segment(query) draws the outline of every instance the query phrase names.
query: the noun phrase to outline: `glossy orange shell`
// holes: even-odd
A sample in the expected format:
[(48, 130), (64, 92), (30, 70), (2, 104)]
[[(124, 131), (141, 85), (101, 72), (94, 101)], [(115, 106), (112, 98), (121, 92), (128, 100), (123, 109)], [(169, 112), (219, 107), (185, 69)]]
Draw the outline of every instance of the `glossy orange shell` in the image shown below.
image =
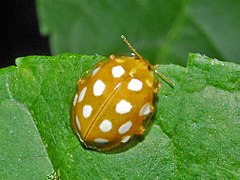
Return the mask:
[(80, 140), (86, 147), (100, 151), (108, 151), (117, 148), (126, 144), (137, 136), (142, 135), (145, 130), (148, 118), (154, 111), (155, 95), (157, 91), (157, 84), (154, 78), (154, 73), (151, 67), (147, 61), (141, 58), (124, 56), (115, 57), (114, 55), (111, 55), (108, 60), (98, 64), (91, 74), (89, 74), (86, 78), (79, 80), (78, 87), (78, 91), (74, 99), (73, 106), (74, 104), (72, 123), (73, 128)]

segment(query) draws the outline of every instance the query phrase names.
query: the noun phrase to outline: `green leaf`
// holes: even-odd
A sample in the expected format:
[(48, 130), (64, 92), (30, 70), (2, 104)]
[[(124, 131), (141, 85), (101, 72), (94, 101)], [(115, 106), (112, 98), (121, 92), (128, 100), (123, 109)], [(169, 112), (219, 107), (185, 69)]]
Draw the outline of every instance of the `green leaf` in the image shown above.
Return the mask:
[(170, 138), (174, 148), (174, 155), (177, 166), (177, 171), (180, 178), (187, 179), (190, 177), (200, 177), (200, 179), (236, 179), (240, 177), (240, 138), (239, 140), (240, 131), (240, 67), (230, 63), (224, 63), (215, 59), (211, 59), (197, 54), (190, 54), (187, 68), (177, 67), (172, 68), (166, 67), (161, 71), (170, 73), (172, 78), (178, 82), (171, 93), (165, 87), (159, 95), (158, 108), (155, 121), (161, 128), (166, 135)]
[(52, 53), (57, 54), (64, 52), (71, 52), (87, 54), (102, 54), (109, 55), (113, 53), (125, 53), (130, 51), (125, 44), (121, 42), (120, 35), (124, 33), (137, 50), (154, 64), (172, 63), (177, 64), (186, 65), (186, 57), (189, 52), (197, 52), (221, 59), (240, 63), (239, 59), (240, 53), (238, 49), (240, 42), (240, 38), (239, 34), (240, 30), (240, 11), (235, 7), (240, 7), (240, 0), (231, 0), (227, 1), (223, 0), (214, 1), (210, 0), (174, 0), (168, 1), (140, 0), (128, 1), (130, 0), (116, 1), (104, 0), (100, 1), (82, 0), (63, 0), (59, 1), (37, 0), (38, 15), (42, 34), (49, 36)]
[(1, 179), (11, 179), (16, 177), (24, 179), (35, 177), (41, 179), (54, 172), (62, 179), (158, 179), (188, 179), (192, 178), (209, 179), (236, 179), (240, 177), (240, 148), (239, 144), (240, 126), (240, 67), (235, 64), (220, 61), (196, 54), (190, 54), (187, 69), (173, 64), (160, 66), (159, 70), (177, 84), (172, 88), (163, 82), (158, 95), (158, 103), (153, 125), (143, 141), (126, 151), (113, 154), (105, 154), (84, 149), (71, 129), (71, 121), (70, 117), (73, 98), (76, 92), (77, 82), (93, 65), (106, 58), (99, 56), (92, 56), (67, 54), (50, 57), (42, 56), (35, 56), (20, 58), (16, 61), (17, 67), (4, 68), (0, 72), (0, 119), (2, 126), (0, 133), (3, 140), (0, 145), (1, 170), (0, 175)]
[(11, 82), (15, 76), (16, 68), (10, 68), (0, 71), (0, 114), (0, 122), (1, 126), (0, 131), (1, 140), (0, 145), (0, 179), (31, 179), (32, 177), (36, 177), (33, 179), (41, 179), (49, 173), (53, 171), (53, 169), (48, 156), (44, 145), (36, 127), (34, 123), (32, 114), (29, 110), (24, 104), (13, 97), (14, 94), (11, 86)]

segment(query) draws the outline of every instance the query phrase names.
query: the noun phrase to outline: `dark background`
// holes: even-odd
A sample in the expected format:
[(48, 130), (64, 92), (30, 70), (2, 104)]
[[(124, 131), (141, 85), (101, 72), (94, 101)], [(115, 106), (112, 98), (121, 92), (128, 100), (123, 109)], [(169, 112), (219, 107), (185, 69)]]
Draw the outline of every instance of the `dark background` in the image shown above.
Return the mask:
[(50, 51), (47, 37), (41, 37), (38, 26), (38, 20), (36, 15), (35, 0), (1, 0), (0, 3), (0, 67), (4, 67), (15, 64), (15, 58), (24, 56), (33, 55), (50, 55)]

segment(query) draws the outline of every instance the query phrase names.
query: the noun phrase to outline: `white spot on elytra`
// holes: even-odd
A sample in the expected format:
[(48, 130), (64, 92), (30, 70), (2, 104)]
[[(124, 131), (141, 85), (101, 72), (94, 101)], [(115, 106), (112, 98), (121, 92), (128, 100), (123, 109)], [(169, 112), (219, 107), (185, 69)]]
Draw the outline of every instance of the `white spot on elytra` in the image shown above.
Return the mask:
[(115, 109), (117, 113), (121, 114), (125, 114), (131, 111), (132, 107), (132, 105), (128, 102), (126, 100), (122, 100), (118, 102)]
[(103, 82), (104, 81), (98, 80), (94, 83), (93, 90), (93, 92), (95, 96), (101, 96), (102, 95), (104, 91), (106, 86), (105, 85)]
[(151, 108), (150, 103), (145, 103), (147, 104), (143, 105), (139, 113), (140, 116), (147, 115), (151, 113)]
[(82, 112), (82, 113), (85, 119), (86, 118), (87, 118), (91, 115), (92, 111), (92, 107), (89, 105), (84, 105)]
[(122, 140), (121, 142), (125, 143), (128, 142), (131, 137), (132, 136), (125, 136)]
[(99, 127), (101, 130), (101, 131), (106, 132), (110, 131), (112, 129), (112, 125), (111, 121), (110, 121), (106, 119), (104, 120), (103, 120)]
[(108, 141), (108, 140), (100, 138), (96, 138), (94, 141), (94, 142), (101, 143), (107, 143)]
[(112, 68), (112, 74), (114, 78), (118, 78), (122, 76), (125, 72), (125, 71), (122, 66), (116, 66)]
[(93, 70), (92, 75), (92, 77), (96, 75), (96, 74), (100, 69), (100, 67), (97, 67), (97, 68)]
[(76, 100), (77, 102), (78, 95), (76, 94), (74, 98), (73, 104), (75, 107), (76, 104)]
[(81, 126), (77, 115), (76, 118), (76, 123), (78, 130), (81, 130)]
[(128, 89), (134, 91), (140, 91), (142, 88), (143, 83), (139, 80), (137, 79), (132, 79), (128, 84)]
[(130, 121), (129, 121), (126, 123), (121, 125), (119, 129), (118, 130), (119, 134), (124, 134), (128, 131), (129, 131), (132, 126), (132, 122)]
[(84, 87), (80, 93), (79, 97), (78, 102), (81, 102), (83, 99), (86, 93), (87, 87)]

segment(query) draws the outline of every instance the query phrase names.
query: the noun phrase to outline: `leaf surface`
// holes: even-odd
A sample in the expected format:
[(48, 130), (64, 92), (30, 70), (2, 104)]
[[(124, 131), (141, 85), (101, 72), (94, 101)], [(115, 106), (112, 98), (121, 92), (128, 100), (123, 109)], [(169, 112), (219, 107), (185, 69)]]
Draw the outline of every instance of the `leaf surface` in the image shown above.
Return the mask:
[(139, 52), (154, 64), (167, 64), (171, 63), (175, 64), (186, 65), (186, 58), (189, 52), (196, 52), (220, 59), (239, 63), (240, 52), (238, 48), (240, 43), (240, 38), (239, 34), (240, 30), (240, 11), (235, 7), (240, 7), (240, 1), (236, 0), (218, 0), (217, 2), (210, 0), (174, 0), (168, 1), (140, 0), (127, 1), (129, 0), (116, 1), (104, 0), (100, 1), (82, 0), (62, 0), (57, 2), (46, 0), (37, 0), (38, 15), (42, 34), (49, 36), (52, 53), (57, 54), (65, 52), (71, 52), (87, 54), (100, 54), (108, 56), (113, 53), (124, 53), (129, 52), (127, 47), (120, 39), (120, 35), (124, 34)]
[[(17, 67), (12, 67), (1, 69), (0, 74), (0, 119), (2, 126), (0, 134), (3, 139), (0, 144), (1, 160), (1, 176), (8, 180), (12, 177), (37, 177), (41, 179), (54, 172), (63, 179), (86, 178), (128, 179), (151, 179), (198, 178), (235, 179), (239, 178), (240, 146), (239, 137), (240, 129), (239, 125), (240, 117), (240, 67), (236, 64), (220, 61), (196, 54), (190, 54), (186, 68), (175, 65), (166, 65), (160, 66), (159, 70), (177, 84), (172, 88), (165, 83), (162, 84), (158, 97), (157, 111), (154, 118), (154, 123), (149, 132), (142, 141), (135, 146), (126, 151), (113, 154), (105, 154), (84, 149), (71, 129), (71, 121), (70, 117), (73, 99), (76, 92), (77, 82), (82, 76), (98, 62), (106, 58), (99, 56), (91, 56), (71, 54), (63, 54), (51, 57), (41, 56), (33, 56), (16, 59)], [(27, 163), (19, 165), (18, 159)], [(10, 147), (16, 147), (9, 152)], [(30, 170), (32, 174), (25, 174)]]

